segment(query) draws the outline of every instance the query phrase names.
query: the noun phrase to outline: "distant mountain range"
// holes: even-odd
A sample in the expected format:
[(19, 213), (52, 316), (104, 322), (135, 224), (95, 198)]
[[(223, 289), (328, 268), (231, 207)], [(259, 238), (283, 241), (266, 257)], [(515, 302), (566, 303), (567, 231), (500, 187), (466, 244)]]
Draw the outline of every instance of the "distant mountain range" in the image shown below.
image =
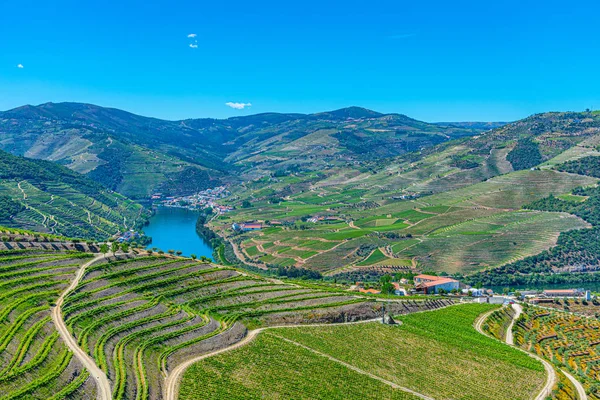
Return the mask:
[(37, 106), (24, 106), (0, 113), (0, 149), (19, 155), (57, 162), (92, 178), (108, 187), (134, 199), (146, 199), (154, 192), (174, 194), (186, 194), (226, 182), (259, 176), (281, 169), (299, 168), (316, 170), (342, 162), (359, 162), (391, 157), (433, 146), (450, 140), (475, 135), (499, 124), (491, 123), (431, 124), (415, 120), (400, 114), (384, 114), (358, 107), (351, 107), (333, 111), (313, 114), (290, 114), (268, 113), (219, 120), (206, 118), (169, 121), (140, 116), (120, 110), (79, 103), (48, 103)]

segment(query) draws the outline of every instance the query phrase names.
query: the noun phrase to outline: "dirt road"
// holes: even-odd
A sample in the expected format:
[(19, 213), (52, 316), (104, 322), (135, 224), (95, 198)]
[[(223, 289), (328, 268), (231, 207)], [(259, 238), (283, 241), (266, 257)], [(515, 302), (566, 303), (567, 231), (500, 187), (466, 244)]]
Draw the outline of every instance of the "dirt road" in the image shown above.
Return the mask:
[(577, 398), (580, 400), (587, 400), (588, 398), (585, 389), (581, 383), (570, 374), (564, 370), (561, 369), (561, 371), (571, 382), (575, 387), (577, 392)]
[(518, 319), (522, 312), (522, 308), (521, 306), (517, 304), (513, 304), (512, 306), (515, 311), (515, 313), (512, 320), (507, 329), (506, 338), (506, 343), (510, 345), (514, 345), (514, 338), (512, 330), (515, 323), (517, 319)]
[[(555, 371), (551, 364), (538, 356), (511, 344), (510, 345), (542, 363), (546, 372), (547, 376), (545, 384), (538, 395), (535, 398), (535, 400), (544, 400), (551, 394), (553, 386), (557, 380), (557, 376)], [(482, 327), (485, 321), (495, 310), (492, 310), (483, 314), (476, 320), (475, 329), (480, 333), (486, 336), (491, 337), (483, 331)], [(523, 310), (519, 304), (513, 304), (516, 313), (510, 326), (511, 331), (514, 323)], [(511, 335), (511, 341), (513, 341), (512, 334)], [(507, 335), (507, 341), (508, 339), (508, 333)]]
[(62, 314), (61, 307), (67, 294), (77, 286), (84, 275), (87, 267), (104, 258), (104, 255), (99, 255), (90, 261), (82, 265), (77, 272), (75, 277), (71, 284), (60, 296), (56, 302), (56, 306), (52, 310), (52, 319), (62, 339), (69, 348), (80, 361), (97, 383), (97, 400), (109, 400), (113, 398), (109, 381), (105, 373), (98, 367), (93, 359), (84, 351), (79, 347), (77, 341), (70, 333), (63, 319)]
[(284, 328), (296, 328), (317, 327), (338, 325), (359, 324), (378, 321), (380, 319), (372, 319), (370, 320), (359, 321), (337, 324), (317, 324), (295, 325), (272, 326), (272, 327), (261, 328), (250, 331), (248, 333), (242, 340), (228, 347), (211, 352), (188, 360), (174, 368), (170, 374), (166, 377), (164, 396), (165, 400), (176, 400), (178, 395), (179, 385), (182, 376), (186, 369), (193, 364), (207, 358), (242, 347), (254, 340), (258, 334), (268, 329)]

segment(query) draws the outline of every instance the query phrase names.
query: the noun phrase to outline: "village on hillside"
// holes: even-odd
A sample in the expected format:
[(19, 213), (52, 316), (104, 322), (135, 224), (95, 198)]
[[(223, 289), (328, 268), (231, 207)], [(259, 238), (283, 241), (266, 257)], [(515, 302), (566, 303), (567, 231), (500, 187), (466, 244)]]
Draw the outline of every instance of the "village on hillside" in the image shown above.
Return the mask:
[(161, 193), (154, 193), (151, 197), (153, 207), (154, 206), (158, 206), (178, 208), (182, 208), (190, 210), (201, 210), (205, 208), (210, 208), (219, 213), (225, 213), (234, 209), (230, 206), (225, 206), (218, 203), (219, 200), (230, 195), (230, 193), (225, 186), (219, 186), (217, 187), (204, 190), (191, 195), (183, 196), (165, 196)]

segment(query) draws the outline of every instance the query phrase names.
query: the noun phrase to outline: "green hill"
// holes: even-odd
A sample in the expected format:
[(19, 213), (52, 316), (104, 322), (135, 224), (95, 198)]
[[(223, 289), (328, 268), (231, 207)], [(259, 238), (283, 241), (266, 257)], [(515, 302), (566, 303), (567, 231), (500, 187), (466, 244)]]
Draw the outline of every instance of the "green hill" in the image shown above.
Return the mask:
[(85, 176), (52, 162), (28, 159), (0, 151), (0, 225), (29, 229), (41, 232), (47, 232), (72, 237), (104, 239), (130, 228), (139, 227), (147, 217), (147, 212), (139, 205), (117, 193), (112, 192)]
[[(600, 143), (600, 117), (590, 113), (547, 113), (533, 116), (469, 138), (460, 138), (394, 157), (330, 164), (317, 172), (288, 169), (269, 178), (258, 179), (239, 188), (234, 187), (234, 206), (246, 201), (253, 205), (214, 220), (213, 227), (224, 235), (247, 261), (274, 267), (293, 265), (300, 268), (313, 269), (340, 279), (361, 280), (371, 273), (391, 273), (412, 270), (434, 270), (457, 274), (469, 274), (505, 265), (540, 254), (556, 245), (560, 233), (590, 227), (594, 222), (583, 213), (566, 207), (553, 209), (523, 208), (550, 195), (580, 197), (571, 195), (572, 190), (596, 184), (596, 165), (587, 158), (600, 155), (597, 150)], [(251, 220), (281, 221), (284, 225), (234, 236), (229, 228), (231, 223)], [(309, 222), (320, 217), (335, 217), (337, 221), (318, 220)]]
[(224, 182), (238, 182), (240, 178), (261, 175), (266, 171), (297, 167), (308, 170), (320, 170), (326, 164), (393, 156), (444, 142), (450, 139), (479, 133), (478, 129), (439, 126), (418, 121), (396, 114), (387, 115), (356, 107), (316, 114), (286, 114), (268, 113), (222, 120), (210, 119), (193, 119), (181, 121), (168, 121), (140, 116), (120, 110), (79, 103), (47, 103), (37, 106), (25, 106), (0, 113), (0, 148), (18, 155), (58, 162), (101, 182), (110, 188), (134, 199), (148, 199), (153, 192), (180, 195), (219, 185)]

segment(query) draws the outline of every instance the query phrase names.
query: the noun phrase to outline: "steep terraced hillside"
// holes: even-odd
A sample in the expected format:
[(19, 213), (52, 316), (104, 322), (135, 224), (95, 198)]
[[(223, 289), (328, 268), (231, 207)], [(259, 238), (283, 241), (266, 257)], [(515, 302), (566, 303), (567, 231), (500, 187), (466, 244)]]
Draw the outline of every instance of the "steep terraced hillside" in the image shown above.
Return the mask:
[(92, 256), (89, 254), (76, 252), (34, 249), (0, 251), (0, 395), (2, 399), (37, 399), (94, 398), (96, 387), (88, 372), (69, 350), (60, 337), (51, 319), (51, 309), (61, 292), (65, 290), (73, 279), (78, 268)]
[(0, 224), (7, 226), (28, 229), (71, 237), (91, 239), (106, 239), (119, 232), (142, 226), (149, 214), (143, 207), (119, 194), (111, 191), (88, 178), (52, 162), (28, 159), (0, 151)]

